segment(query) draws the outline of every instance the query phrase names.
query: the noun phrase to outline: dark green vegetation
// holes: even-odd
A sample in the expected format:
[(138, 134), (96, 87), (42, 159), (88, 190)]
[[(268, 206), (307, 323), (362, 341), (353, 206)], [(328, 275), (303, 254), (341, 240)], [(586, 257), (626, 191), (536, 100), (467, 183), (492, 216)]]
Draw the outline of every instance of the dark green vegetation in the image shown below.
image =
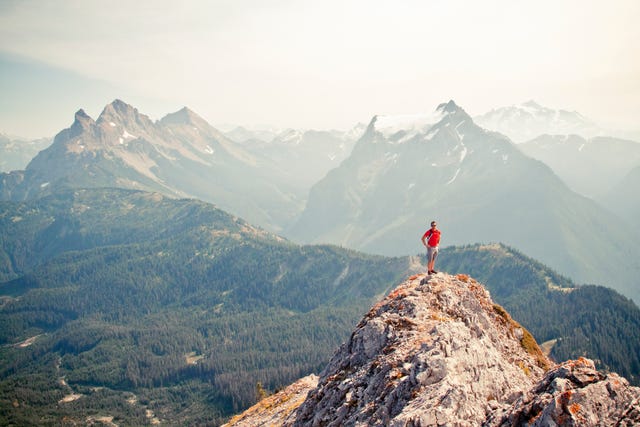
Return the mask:
[[(54, 195), (28, 204), (3, 203), (1, 208), (2, 252), (0, 270), (5, 282), (0, 288), (3, 299), (0, 320), (0, 424), (58, 424), (64, 415), (82, 423), (90, 416), (114, 416), (116, 424), (143, 424), (147, 408), (160, 418), (173, 424), (214, 423), (254, 402), (257, 381), (272, 390), (310, 372), (319, 371), (373, 301), (407, 274), (408, 260), (368, 256), (334, 247), (301, 247), (264, 232), (205, 203), (189, 200), (170, 200), (154, 194), (117, 190), (84, 190)], [(58, 402), (73, 393), (83, 396), (67, 404)], [(32, 345), (22, 347), (14, 345), (36, 336)]]
[(443, 251), (438, 263), (441, 268), (451, 273), (464, 273), (483, 283), (490, 291), (493, 299), (504, 307), (510, 315), (529, 330), (539, 343), (552, 340), (557, 340), (551, 351), (551, 358), (558, 362), (583, 356), (593, 358), (600, 369), (615, 371), (635, 384), (640, 384), (640, 310), (633, 302), (608, 288), (592, 285), (578, 287), (568, 279), (539, 263), (510, 248), (498, 244), (448, 248)]
[[(26, 203), (0, 202), (0, 425), (60, 425), (63, 419), (88, 424), (91, 417), (114, 417), (113, 422), (120, 425), (150, 424), (152, 415), (171, 425), (214, 424), (254, 402), (258, 382), (271, 392), (310, 372), (319, 372), (371, 304), (408, 275), (410, 259), (371, 256), (331, 246), (298, 246), (250, 225), (211, 206), (195, 200), (172, 200), (157, 194), (124, 190), (106, 189), (66, 191)], [(503, 245), (445, 248), (437, 264), (443, 271), (468, 274), (488, 286), (496, 303), (500, 304), (540, 342), (561, 337), (552, 353), (557, 360), (586, 355), (637, 382), (639, 346), (640, 312), (634, 304), (609, 289), (590, 286), (573, 289), (573, 283)]]

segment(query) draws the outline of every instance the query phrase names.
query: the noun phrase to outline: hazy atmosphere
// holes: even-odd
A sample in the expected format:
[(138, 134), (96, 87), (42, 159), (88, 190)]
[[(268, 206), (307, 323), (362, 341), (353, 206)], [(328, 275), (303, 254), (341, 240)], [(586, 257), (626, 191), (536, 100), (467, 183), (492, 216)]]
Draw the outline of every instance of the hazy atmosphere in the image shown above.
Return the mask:
[(23, 137), (51, 136), (71, 124), (75, 110), (83, 108), (94, 118), (112, 99), (121, 98), (155, 119), (187, 105), (215, 126), (223, 127), (231, 124), (305, 128), (350, 128), (358, 122), (367, 122), (372, 115), (432, 111), (438, 103), (453, 99), (473, 116), (495, 108), (535, 99), (540, 105), (578, 111), (603, 126), (637, 130), (640, 107), (640, 26), (640, 2), (635, 0), (514, 2), (510, 1), (345, 1), (181, 1), (95, 2), (73, 1), (3, 1), (0, 9), (0, 132)]

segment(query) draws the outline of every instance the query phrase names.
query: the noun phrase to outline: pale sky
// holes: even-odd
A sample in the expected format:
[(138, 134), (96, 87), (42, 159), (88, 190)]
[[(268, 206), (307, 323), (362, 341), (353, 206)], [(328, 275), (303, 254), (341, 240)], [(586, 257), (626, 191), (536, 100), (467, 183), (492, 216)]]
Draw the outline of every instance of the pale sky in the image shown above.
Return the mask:
[(347, 129), (378, 114), (404, 114), (432, 112), (439, 103), (453, 99), (471, 115), (533, 99), (545, 107), (578, 111), (603, 126), (625, 129), (640, 129), (640, 0), (473, 0), (319, 1), (297, 0), (140, 0), (132, 1), (62, 0), (56, 1), (0, 0), (0, 133), (29, 137), (51, 136), (72, 124), (74, 111), (82, 108), (94, 118), (115, 98), (124, 100), (155, 120), (186, 105), (216, 127), (230, 124), (323, 129)]

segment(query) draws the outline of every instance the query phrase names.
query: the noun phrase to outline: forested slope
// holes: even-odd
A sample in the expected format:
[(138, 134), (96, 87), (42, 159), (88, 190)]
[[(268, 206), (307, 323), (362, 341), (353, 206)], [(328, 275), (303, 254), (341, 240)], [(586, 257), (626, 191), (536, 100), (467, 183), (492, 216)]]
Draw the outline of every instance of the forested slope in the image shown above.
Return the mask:
[[(9, 413), (3, 422), (24, 423), (53, 416), (86, 414), (105, 409), (123, 423), (139, 423), (139, 405), (122, 404), (132, 392), (161, 418), (176, 423), (214, 422), (254, 402), (257, 381), (270, 390), (320, 368), (375, 298), (404, 275), (408, 267), (408, 260), (376, 257), (328, 246), (300, 247), (267, 233), (206, 204), (191, 200), (169, 200), (153, 194), (116, 190), (96, 190), (61, 193), (33, 204), (4, 205), (3, 245), (5, 277), (18, 276), (0, 286), (0, 294), (4, 294), (0, 323), (0, 343), (4, 344), (0, 369), (3, 413)], [(57, 404), (65, 395), (80, 394), (84, 397), (65, 404)], [(32, 344), (24, 347), (14, 345), (35, 337)]]

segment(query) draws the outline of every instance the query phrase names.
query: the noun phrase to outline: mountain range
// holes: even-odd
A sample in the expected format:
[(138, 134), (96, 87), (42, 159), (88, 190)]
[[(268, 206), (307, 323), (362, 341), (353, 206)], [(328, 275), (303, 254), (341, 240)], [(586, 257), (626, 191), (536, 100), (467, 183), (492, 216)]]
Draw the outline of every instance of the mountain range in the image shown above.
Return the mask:
[[(640, 251), (640, 231), (633, 225), (634, 203), (628, 187), (615, 186), (610, 194), (599, 199), (611, 205), (606, 208), (569, 190), (559, 176), (575, 187), (584, 177), (578, 167), (592, 165), (607, 148), (613, 154), (599, 163), (611, 179), (596, 180), (587, 175), (586, 181), (601, 189), (633, 164), (634, 142), (599, 137), (582, 145), (580, 137), (544, 137), (515, 147), (505, 136), (480, 128), (454, 101), (440, 106), (433, 114), (412, 116), (375, 116), (355, 146), (351, 134), (320, 131), (284, 131), (267, 143), (254, 138), (238, 142), (230, 139), (186, 107), (155, 122), (119, 99), (106, 106), (96, 121), (79, 110), (71, 127), (59, 133), (51, 146), (39, 153), (23, 171), (0, 174), (0, 200), (25, 200), (47, 194), (61, 187), (116, 187), (158, 191), (173, 197), (192, 197), (207, 201), (262, 227), (300, 242), (325, 242), (385, 255), (411, 255), (421, 250), (417, 238), (430, 218), (439, 218), (445, 229), (445, 243), (503, 242), (517, 248), (580, 282), (606, 284), (637, 300), (639, 292), (636, 276), (640, 271), (640, 263), (634, 255)], [(528, 149), (552, 165), (552, 170), (520, 153)], [(596, 229), (607, 238), (595, 246), (590, 236)], [(552, 154), (541, 154), (537, 146), (551, 147)], [(527, 103), (527, 109), (547, 110), (534, 103)], [(568, 151), (581, 149), (585, 156), (572, 156)], [(563, 166), (556, 160), (568, 157)]]
[(268, 142), (257, 139), (266, 135), (236, 131), (228, 134), (242, 140), (233, 141), (186, 107), (155, 122), (124, 101), (117, 100), (107, 105), (95, 121), (82, 110), (78, 111), (71, 127), (60, 132), (48, 148), (35, 156), (24, 170), (0, 175), (0, 198), (7, 200), (24, 200), (42, 195), (57, 187), (115, 187), (158, 191), (174, 197), (193, 197), (214, 203), (272, 231), (279, 231), (288, 226), (302, 209), (309, 187), (348, 156), (357, 138), (358, 126), (349, 132), (305, 131), (286, 130), (275, 135)]
[[(287, 129), (278, 133), (271, 139), (267, 141), (262, 140), (257, 137), (246, 139), (238, 140), (246, 150), (272, 162), (276, 169), (286, 174), (290, 183), (300, 186), (300, 190), (306, 193), (311, 186), (326, 175), (328, 171), (338, 166), (343, 160), (349, 156), (355, 143), (364, 131), (363, 127), (357, 126), (348, 132)], [(243, 134), (245, 139), (250, 134)]]
[(432, 219), (438, 220), (443, 233), (443, 244), (458, 245), (479, 242), (501, 242), (518, 249), (580, 282), (605, 284), (638, 301), (640, 294), (639, 282), (640, 262), (634, 254), (640, 253), (640, 235), (615, 215), (592, 200), (573, 192), (548, 166), (527, 156), (505, 136), (479, 127), (463, 109), (452, 101), (439, 105), (433, 114), (413, 116), (375, 116), (347, 159), (311, 188), (306, 206), (299, 219), (285, 234), (294, 240), (311, 243), (331, 243), (382, 255), (400, 255), (416, 253), (421, 250), (420, 237)]
[(551, 168), (572, 190), (596, 200), (600, 200), (620, 182), (635, 167), (640, 166), (640, 143), (628, 140), (608, 137), (597, 137), (586, 139), (577, 135), (549, 135), (545, 134), (517, 146), (527, 155), (543, 162)]
[(6, 135), (0, 134), (0, 172), (9, 172), (15, 170), (23, 170), (29, 162), (37, 153), (50, 145), (52, 141), (48, 138), (42, 138), (35, 140), (26, 140), (26, 139), (10, 137)]
[(601, 126), (591, 119), (576, 111), (571, 111), (560, 109), (555, 109), (543, 106), (532, 100), (519, 104), (495, 108), (488, 112), (474, 117), (474, 122), (487, 129), (499, 132), (507, 136), (516, 143), (526, 142), (541, 135), (578, 135), (585, 139), (589, 139), (599, 136), (605, 136), (636, 141), (640, 141), (640, 129), (631, 130), (611, 129)]
[(0, 184), (0, 194), (3, 199), (22, 200), (41, 196), (58, 187), (115, 187), (158, 191), (176, 197), (190, 196), (218, 204), (221, 208), (237, 213), (255, 223), (265, 225), (276, 230), (292, 219), (301, 208), (303, 193), (297, 190), (288, 177), (264, 159), (258, 158), (230, 140), (186, 107), (155, 122), (119, 99), (105, 107), (96, 122), (79, 109), (71, 127), (57, 134), (52, 145), (38, 154), (23, 171), (3, 175)]
[(564, 135), (575, 134), (580, 135), (584, 138), (591, 138), (597, 136), (610, 134), (590, 119), (575, 111), (559, 110), (542, 106), (531, 100), (521, 104), (497, 108), (473, 118), (476, 123), (484, 128), (502, 133), (517, 143), (525, 142), (544, 134), (557, 135)]
[[(256, 383), (272, 391), (312, 372), (319, 372), (368, 307), (391, 289), (402, 278), (425, 269), (424, 257), (378, 257), (332, 246), (299, 246), (196, 199), (172, 199), (157, 193), (118, 189), (63, 189), (40, 198), (22, 202), (0, 202), (0, 425), (54, 424), (63, 418), (80, 424), (111, 417), (115, 424), (137, 425), (160, 421), (175, 425), (215, 424), (255, 402)], [(577, 286), (568, 279), (512, 249), (499, 244), (443, 248), (442, 267), (454, 274), (466, 272), (484, 280), (496, 301), (513, 313), (538, 340), (548, 342), (551, 356), (557, 361), (586, 355), (598, 361), (600, 368), (617, 371), (636, 383), (640, 374), (640, 308), (612, 290), (596, 286)]]
[(610, 189), (601, 199), (604, 204), (623, 218), (632, 226), (640, 230), (640, 225), (638, 221), (640, 217), (640, 164), (634, 168), (619, 182)]

